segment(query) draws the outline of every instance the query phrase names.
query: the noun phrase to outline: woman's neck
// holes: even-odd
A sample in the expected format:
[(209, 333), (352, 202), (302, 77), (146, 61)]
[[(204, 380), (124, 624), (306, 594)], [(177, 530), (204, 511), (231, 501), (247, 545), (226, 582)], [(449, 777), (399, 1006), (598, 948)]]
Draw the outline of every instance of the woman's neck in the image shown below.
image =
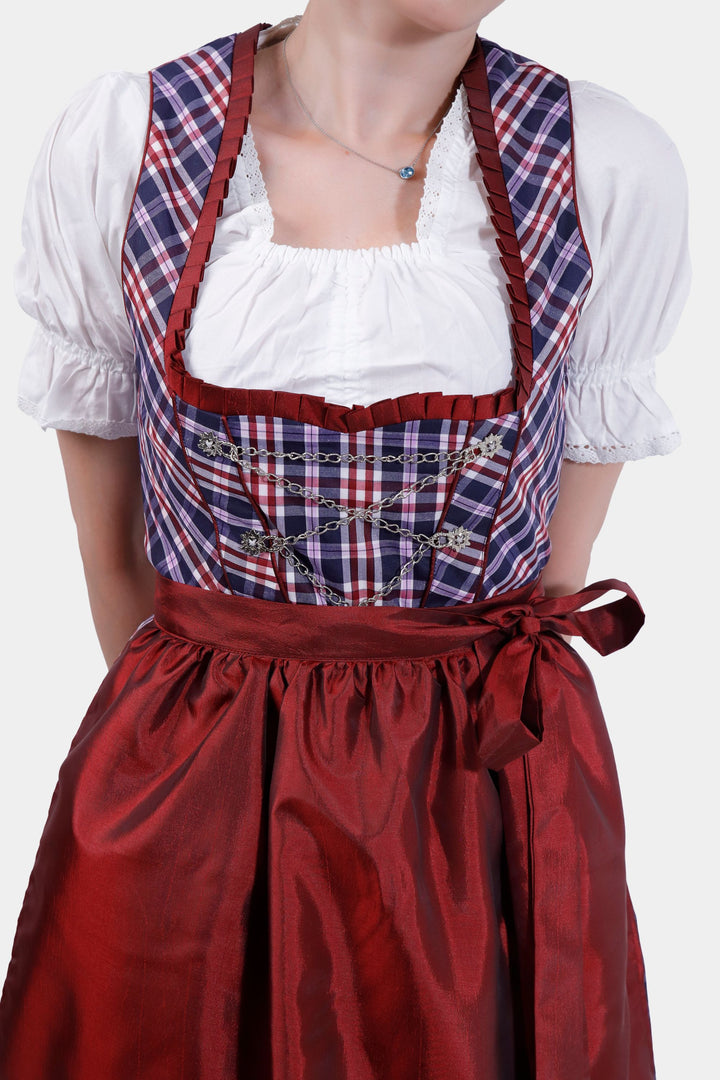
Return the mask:
[[(306, 10), (287, 40), (286, 55), (293, 83), (314, 120), (337, 137), (368, 152), (398, 139), (421, 139), (436, 127), (451, 102), (460, 72), (473, 47), (478, 24), (437, 32), (399, 15), (392, 4), (353, 0), (309, 0)], [(302, 129), (309, 123), (288, 83), (281, 42), (259, 51), (259, 73), (264, 74), (263, 107), (278, 123)]]

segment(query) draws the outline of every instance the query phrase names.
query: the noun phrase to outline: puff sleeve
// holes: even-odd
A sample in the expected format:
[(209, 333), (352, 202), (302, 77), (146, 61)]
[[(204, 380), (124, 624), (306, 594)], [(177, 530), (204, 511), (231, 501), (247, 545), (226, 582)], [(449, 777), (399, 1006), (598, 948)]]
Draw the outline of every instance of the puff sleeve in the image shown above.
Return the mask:
[(148, 77), (114, 71), (100, 77), (76, 94), (48, 132), (30, 177), (22, 222), (22, 254), (15, 268), (15, 288), (20, 305), (35, 321), (35, 330), (19, 376), (18, 405), (44, 428), (60, 428), (112, 439), (137, 433), (133, 342), (123, 303), (121, 261), (124, 231), (143, 154), (149, 107)]
[(689, 291), (691, 273), (688, 245), (688, 192), (685, 172), (675, 145), (659, 125), (619, 95), (589, 82), (570, 83), (573, 101), (577, 205), (593, 267), (593, 281), (580, 316), (569, 359), (566, 407), (567, 428), (564, 456), (573, 461), (598, 463), (626, 461), (671, 452), (681, 440), (671, 412), (655, 386), (655, 360), (668, 344), (676, 328)]

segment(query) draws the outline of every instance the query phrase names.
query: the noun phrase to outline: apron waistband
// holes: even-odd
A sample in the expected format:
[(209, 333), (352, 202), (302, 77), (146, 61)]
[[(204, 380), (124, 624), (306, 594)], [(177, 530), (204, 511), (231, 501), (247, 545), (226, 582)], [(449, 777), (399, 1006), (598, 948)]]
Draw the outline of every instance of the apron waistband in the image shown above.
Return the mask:
[[(503, 639), (527, 641), (549, 631), (558, 635), (580, 636), (603, 656), (625, 646), (634, 638), (644, 621), (644, 614), (635, 594), (626, 583), (615, 579), (600, 581), (564, 597), (545, 597), (540, 580), (485, 600), (442, 607), (403, 607), (395, 605), (349, 606), (290, 603), (217, 592), (176, 582), (156, 574), (154, 617), (157, 625), (174, 635), (241, 654), (313, 660), (362, 660), (433, 656), (470, 646), (480, 634), (500, 631)], [(587, 610), (580, 610), (613, 590), (626, 594), (619, 599)]]
[(155, 588), (155, 622), (166, 631), (188, 639), (241, 654), (312, 660), (364, 660), (430, 656), (468, 647), (480, 633), (498, 629), (504, 613), (513, 608), (530, 611), (542, 594), (537, 582), (505, 594), (498, 598), (447, 607), (402, 607), (395, 605), (325, 605), (292, 603), (224, 593), (175, 582), (158, 573)]
[[(644, 612), (629, 585), (613, 578), (594, 583), (571, 595), (546, 597), (539, 579), (521, 588), (477, 602), (437, 608), (420, 607), (307, 605), (220, 593), (175, 582), (157, 574), (154, 621), (163, 630), (190, 641), (258, 657), (322, 661), (361, 661), (446, 656), (456, 650), (470, 650), (476, 655), (482, 676), (480, 692), (468, 703), (479, 730), (484, 731), (487, 767), (496, 768), (541, 740), (543, 728), (543, 703), (552, 699), (558, 647), (566, 647), (560, 636), (580, 636), (603, 656), (632, 642), (644, 622)], [(583, 610), (612, 590), (623, 594), (619, 599)]]

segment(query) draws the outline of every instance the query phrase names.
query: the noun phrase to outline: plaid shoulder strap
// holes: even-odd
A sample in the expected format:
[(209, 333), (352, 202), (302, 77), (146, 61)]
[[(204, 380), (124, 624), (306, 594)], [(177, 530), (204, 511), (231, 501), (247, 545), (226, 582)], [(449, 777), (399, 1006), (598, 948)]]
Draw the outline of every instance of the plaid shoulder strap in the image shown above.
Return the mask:
[[(492, 109), (493, 137), (497, 140), (503, 184), (507, 194), (520, 253), (532, 334), (533, 382), (528, 401), (523, 410), (518, 440), (503, 497), (497, 507), (485, 554), (483, 595), (494, 595), (540, 574), (550, 552), (547, 525), (556, 503), (565, 432), (566, 359), (592, 279), (592, 265), (577, 211), (573, 146), (572, 103), (567, 79), (539, 64), (489, 41), (483, 41)], [(487, 124), (487, 114), (471, 110), (472, 123)]]
[[(564, 354), (591, 281), (592, 268), (577, 212), (575, 197), (571, 99), (567, 79), (537, 63), (483, 38), (493, 126), (492, 137), (496, 138), (504, 183), (522, 261), (533, 336), (533, 353), (536, 364), (542, 364), (551, 349)], [(488, 116), (469, 95), (471, 124), (488, 136)], [(503, 232), (502, 210), (495, 209), (497, 231)]]

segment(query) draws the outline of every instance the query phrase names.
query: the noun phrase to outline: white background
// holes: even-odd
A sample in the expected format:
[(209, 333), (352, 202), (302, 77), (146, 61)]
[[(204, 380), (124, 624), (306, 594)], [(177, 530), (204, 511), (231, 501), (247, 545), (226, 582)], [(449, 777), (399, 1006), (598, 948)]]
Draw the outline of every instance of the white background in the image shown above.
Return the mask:
[[(622, 94), (661, 123), (680, 149), (690, 181), (694, 287), (679, 330), (659, 364), (659, 386), (674, 411), (685, 441), (675, 454), (626, 465), (595, 554), (589, 581), (614, 575), (632, 583), (646, 610), (648, 622), (633, 646), (604, 660), (584, 650), (595, 674), (614, 745), (625, 800), (628, 873), (645, 955), (659, 1080), (709, 1076), (716, 1064), (717, 900), (711, 877), (717, 857), (715, 802), (718, 706), (711, 693), (717, 650), (717, 532), (712, 523), (717, 502), (718, 354), (714, 321), (717, 303), (716, 85), (710, 81), (717, 26), (702, 25), (693, 8), (640, 0), (605, 0), (600, 4), (581, 4), (576, 0), (509, 0), (480, 26), (481, 33), (574, 79), (590, 79)], [(19, 250), (20, 217), (26, 181), (45, 130), (76, 89), (111, 68), (144, 71), (223, 34), (301, 12), (276, 2), (194, 4), (129, 1), (112, 6), (77, 0), (59, 5), (38, 0), (32, 5), (14, 5), (13, 47), (4, 49), (5, 85), (1, 295), (5, 344), (0, 401), (5, 484), (2, 538), (5, 574), (3, 665), (4, 690), (0, 776), (0, 982), (4, 976), (17, 918), (60, 763), (106, 668), (93, 632), (55, 434), (43, 431), (15, 408), (16, 375), (32, 327), (13, 300), (12, 269)]]

